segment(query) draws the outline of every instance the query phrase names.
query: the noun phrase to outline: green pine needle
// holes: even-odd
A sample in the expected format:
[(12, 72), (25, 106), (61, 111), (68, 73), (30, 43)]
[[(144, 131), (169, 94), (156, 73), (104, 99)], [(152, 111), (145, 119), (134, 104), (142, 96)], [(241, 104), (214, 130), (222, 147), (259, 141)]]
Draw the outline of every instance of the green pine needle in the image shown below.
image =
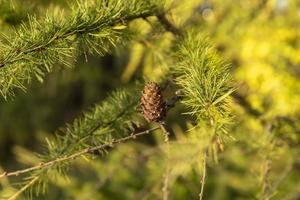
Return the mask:
[(186, 37), (179, 43), (177, 52), (176, 52), (175, 56), (177, 60), (177, 65), (172, 70), (177, 77), (175, 81), (182, 89), (183, 96), (184, 98), (182, 102), (191, 110), (187, 113), (196, 116), (198, 120), (205, 119), (219, 123), (226, 124), (230, 122), (230, 115), (229, 104), (230, 100), (229, 96), (235, 89), (230, 85), (231, 81), (229, 70), (229, 66), (216, 52), (209, 43), (207, 38), (193, 32), (186, 35)]
[(29, 17), (27, 24), (23, 24), (20, 28), (16, 30), (14, 36), (4, 36), (0, 45), (0, 94), (5, 98), (14, 95), (14, 89), (18, 88), (22, 90), (26, 90), (25, 84), (29, 83), (34, 77), (38, 80), (42, 82), (46, 74), (52, 71), (53, 66), (61, 65), (71, 67), (73, 61), (77, 54), (83, 51), (91, 53), (92, 52), (102, 55), (108, 52), (118, 44), (126, 39), (129, 35), (125, 28), (119, 28), (126, 26), (132, 20), (153, 15), (157, 12), (158, 6), (151, 0), (142, 1), (138, 0), (122, 1), (124, 0), (103, 0), (83, 1), (79, 0), (71, 7), (71, 14), (68, 16), (46, 16), (44, 20), (40, 21), (33, 17)]

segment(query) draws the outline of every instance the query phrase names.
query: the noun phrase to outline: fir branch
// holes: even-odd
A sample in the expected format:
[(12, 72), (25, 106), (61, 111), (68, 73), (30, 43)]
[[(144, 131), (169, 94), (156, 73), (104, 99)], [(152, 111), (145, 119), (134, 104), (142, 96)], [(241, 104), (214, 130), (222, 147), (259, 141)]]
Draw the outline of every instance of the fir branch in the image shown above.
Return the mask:
[[(19, 176), (19, 175), (38, 170), (41, 170), (53, 166), (58, 163), (73, 160), (85, 154), (92, 153), (99, 150), (104, 149), (108, 147), (113, 147), (114, 144), (117, 144), (122, 143), (131, 139), (136, 139), (136, 138), (144, 135), (149, 134), (154, 131), (160, 129), (160, 127), (158, 126), (147, 130), (136, 133), (132, 132), (130, 135), (119, 139), (113, 140), (109, 143), (104, 144), (83, 149), (70, 155), (58, 158), (55, 159), (47, 162), (41, 163), (35, 166), (21, 170), (19, 170), (12, 172), (8, 172), (10, 173), (4, 172), (4, 173), (0, 175), (0, 178), (12, 176)], [(32, 184), (33, 183), (29, 184), (32, 185)]]
[(215, 51), (208, 42), (206, 38), (195, 33), (188, 33), (179, 44), (175, 57), (177, 61), (176, 67), (172, 68), (173, 74), (177, 77), (175, 83), (180, 86), (183, 99), (182, 103), (186, 105), (190, 111), (186, 114), (190, 114), (196, 116), (198, 120), (204, 120), (208, 122), (213, 121), (215, 127), (222, 128), (224, 124), (228, 124), (231, 121), (229, 105), (230, 100), (229, 96), (235, 89), (230, 84), (231, 80), (229, 72), (229, 66)]
[(171, 69), (176, 78), (175, 80), (176, 84), (180, 87), (183, 100), (181, 102), (190, 110), (186, 113), (196, 117), (196, 126), (204, 126), (209, 137), (209, 132), (211, 131), (210, 139), (206, 145), (203, 161), (203, 171), (199, 196), (199, 199), (202, 200), (203, 198), (206, 175), (207, 159), (208, 153), (214, 138), (219, 136), (218, 132), (222, 130), (222, 133), (227, 134), (226, 129), (226, 125), (231, 122), (230, 110), (229, 106), (230, 100), (230, 95), (235, 89), (230, 85), (231, 80), (229, 72), (229, 66), (216, 52), (204, 37), (192, 32), (184, 35), (179, 43), (177, 47), (178, 48), (174, 56), (177, 62), (175, 67)]
[(87, 146), (100, 145), (109, 142), (113, 138), (126, 136), (129, 132), (134, 130), (137, 122), (133, 123), (137, 113), (136, 111), (139, 100), (139, 96), (141, 85), (137, 84), (135, 87), (120, 89), (111, 93), (105, 101), (95, 107), (92, 112), (87, 112), (83, 117), (75, 120), (72, 125), (67, 125), (66, 128), (62, 129), (58, 132), (56, 140), (52, 142), (48, 142), (49, 155), (48, 155), (43, 159), (56, 158), (68, 154), (81, 149)]
[[(50, 172), (61, 174), (65, 174), (65, 170), (72, 160), (85, 154), (94, 153), (104, 153), (108, 147), (112, 147), (113, 145), (127, 141), (149, 133), (162, 128), (163, 125), (147, 130), (136, 133), (135, 128), (136, 124), (131, 122), (135, 119), (137, 113), (135, 108), (138, 104), (141, 85), (137, 84), (135, 87), (118, 90), (110, 94), (108, 98), (99, 105), (94, 108), (93, 112), (86, 113), (85, 116), (74, 121), (74, 123), (61, 130), (63, 134), (58, 134), (56, 140), (52, 141), (53, 142), (48, 141), (48, 154), (43, 156), (40, 163), (38, 165), (28, 168), (11, 172), (5, 172), (0, 175), (0, 178), (14, 176), (18, 176), (23, 174), (30, 173), (29, 177), (35, 177), (39, 174), (41, 174), (39, 182), (45, 185), (44, 181), (47, 181)], [(163, 127), (163, 131), (165, 135), (165, 140), (168, 141), (168, 132)], [(28, 188), (25, 183), (24, 187)]]
[(64, 17), (64, 19), (58, 19), (54, 17), (48, 16), (43, 21), (39, 22), (36, 18), (30, 16), (28, 25), (23, 25), (16, 31), (15, 36), (5, 37), (5, 42), (1, 43), (0, 60), (0, 93), (5, 98), (14, 94), (13, 89), (18, 88), (25, 90), (24, 84), (31, 81), (34, 76), (41, 82), (46, 74), (51, 72), (54, 65), (59, 64), (70, 66), (70, 59), (75, 57), (78, 52), (78, 45), (82, 45), (85, 51), (95, 52), (101, 55), (107, 52), (118, 43), (126, 38), (125, 29), (130, 21), (139, 18), (143, 18), (154, 15), (157, 11), (157, 5), (151, 0), (144, 1), (134, 0), (129, 1), (115, 0), (110, 1), (104, 0), (95, 0), (90, 2), (82, 1), (78, 1), (72, 8), (72, 14), (68, 17)]
[[(39, 177), (44, 177), (43, 179), (39, 179), (39, 183), (44, 185), (50, 172), (56, 173), (60, 175), (65, 175), (65, 171), (71, 160), (72, 160), (86, 153), (98, 153), (103, 154), (106, 150), (105, 148), (124, 141), (149, 133), (149, 129), (135, 134), (136, 127), (136, 123), (131, 122), (137, 117), (136, 106), (138, 105), (140, 89), (140, 85), (138, 84), (132, 88), (120, 89), (110, 94), (107, 99), (95, 107), (92, 112), (88, 112), (82, 118), (75, 120), (73, 124), (69, 125), (58, 134), (56, 140), (52, 141), (48, 141), (48, 154), (41, 156), (41, 162), (37, 165), (29, 168), (8, 173), (4, 172), (0, 177), (17, 176), (21, 174), (30, 173), (29, 177), (35, 177), (36, 172), (43, 174)], [(156, 130), (156, 129), (150, 129), (150, 132)]]
[(133, 132), (128, 136), (119, 139), (113, 140), (109, 143), (91, 147), (88, 147), (70, 155), (58, 158), (55, 159), (44, 163), (39, 163), (38, 165), (25, 169), (7, 173), (6, 172), (1, 175), (0, 174), (0, 178), (11, 176), (16, 176), (30, 172), (39, 170), (41, 171), (40, 175), (35, 176), (27, 183), (16, 193), (9, 198), (8, 200), (14, 200), (24, 192), (34, 185), (35, 183), (39, 181), (41, 176), (42, 172), (46, 172), (52, 167), (62, 162), (71, 161), (85, 154), (92, 153), (96, 151), (110, 147), (112, 147), (116, 144), (119, 144), (127, 141), (133, 139), (135, 139), (141, 136), (149, 134), (156, 130), (160, 129), (160, 127), (158, 126), (153, 128), (142, 131), (137, 133)]
[[(54, 142), (48, 141), (48, 154), (43, 156), (41, 162), (37, 165), (21, 170), (10, 172), (5, 172), (0, 175), (0, 178), (6, 177), (17, 176), (28, 173), (30, 173), (29, 177), (44, 177), (44, 179), (39, 178), (39, 183), (42, 183), (47, 180), (47, 176), (49, 176), (49, 172), (64, 174), (64, 171), (71, 161), (85, 154), (94, 153), (92, 154), (99, 153), (101, 154), (106, 151), (106, 148), (111, 147), (115, 144), (124, 142), (152, 132), (158, 129), (162, 129), (165, 136), (165, 140), (168, 141), (168, 133), (161, 123), (159, 127), (157, 127), (136, 133), (134, 126), (137, 126), (131, 122), (135, 119), (136, 107), (138, 104), (141, 85), (137, 85), (133, 88), (128, 88), (114, 92), (104, 101), (99, 105), (94, 108), (93, 112), (86, 113), (85, 116), (74, 121), (75, 122), (60, 131), (65, 135), (59, 134)], [(22, 187), (24, 188), (30, 188), (25, 186), (31, 182), (29, 182)]]

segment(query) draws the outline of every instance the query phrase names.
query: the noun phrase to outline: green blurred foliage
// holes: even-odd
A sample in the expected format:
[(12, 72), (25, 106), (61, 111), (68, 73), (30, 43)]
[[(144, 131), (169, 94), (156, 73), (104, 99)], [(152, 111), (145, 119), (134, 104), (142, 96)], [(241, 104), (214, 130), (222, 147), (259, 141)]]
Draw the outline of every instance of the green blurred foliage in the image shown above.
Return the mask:
[[(235, 100), (231, 103), (234, 121), (227, 132), (235, 139), (227, 139), (220, 144), (216, 140), (215, 149), (218, 153), (217, 162), (209, 160), (204, 199), (218, 200), (271, 199), (300, 199), (300, 175), (300, 89), (300, 0), (232, 0), (228, 1), (216, 0), (203, 0), (175, 1), (167, 0), (175, 5), (170, 11), (170, 17), (181, 29), (193, 29), (209, 36), (222, 56), (233, 65), (231, 72), (238, 89), (233, 95)], [(164, 80), (165, 72), (172, 63), (164, 57), (168, 55), (168, 48), (172, 45), (171, 34), (162, 34), (160, 29), (151, 30), (151, 23), (156, 23), (150, 18), (148, 22), (141, 20), (134, 21), (132, 26), (138, 25), (142, 31), (136, 34), (134, 40), (138, 41), (151, 31), (153, 31), (153, 37), (141, 42), (133, 42), (104, 57), (88, 56), (87, 61), (84, 55), (78, 58), (75, 69), (58, 69), (48, 76), (43, 85), (38, 82), (31, 83), (26, 93), (18, 92), (14, 101), (0, 102), (0, 166), (6, 169), (15, 169), (36, 163), (34, 152), (43, 152), (44, 137), (51, 137), (55, 130), (79, 116), (94, 104), (104, 99), (108, 92), (133, 81), (136, 76), (158, 81)], [(123, 144), (110, 151), (107, 156), (100, 158), (96, 156), (94, 160), (84, 159), (76, 161), (70, 169), (68, 178), (57, 177), (50, 180), (51, 186), (45, 195), (35, 199), (74, 199), (78, 200), (89, 199), (161, 199), (161, 193), (164, 158), (164, 152), (155, 145), (161, 140), (157, 132), (152, 136), (148, 136), (135, 142)], [(186, 134), (186, 130), (192, 125), (186, 123), (181, 113), (183, 109), (179, 106), (168, 113), (167, 124), (174, 137), (181, 142), (186, 141), (186, 147), (178, 142), (171, 143), (173, 168), (170, 199), (198, 199), (202, 169), (198, 159), (187, 158), (186, 155), (197, 157), (202, 148), (201, 129), (193, 129)], [(16, 26), (22, 21), (26, 21), (27, 14), (41, 15), (46, 8), (52, 9), (62, 7), (67, 7), (67, 3), (62, 1), (31, 1), (14, 2), (17, 6), (13, 9), (8, 4), (0, 2), (0, 23), (1, 31), (11, 31), (11, 26)], [(2, 187), (12, 192), (9, 180), (1, 180)]]

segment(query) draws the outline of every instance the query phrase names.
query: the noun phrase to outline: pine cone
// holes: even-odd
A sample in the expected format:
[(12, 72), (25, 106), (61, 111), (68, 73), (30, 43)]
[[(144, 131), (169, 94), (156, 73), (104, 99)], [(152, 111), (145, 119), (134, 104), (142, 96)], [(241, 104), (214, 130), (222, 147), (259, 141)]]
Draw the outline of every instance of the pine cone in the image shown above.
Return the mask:
[(144, 116), (146, 118), (148, 122), (159, 122), (163, 120), (163, 119), (166, 115), (166, 104), (163, 98), (160, 87), (154, 82), (150, 82), (145, 85), (143, 91), (142, 90), (141, 103), (141, 109)]

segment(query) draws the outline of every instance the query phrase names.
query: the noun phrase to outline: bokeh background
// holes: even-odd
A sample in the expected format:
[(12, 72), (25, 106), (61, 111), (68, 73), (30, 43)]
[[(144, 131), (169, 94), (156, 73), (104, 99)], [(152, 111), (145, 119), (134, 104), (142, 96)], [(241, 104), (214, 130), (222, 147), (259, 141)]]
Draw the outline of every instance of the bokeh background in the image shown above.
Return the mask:
[[(224, 151), (219, 154), (218, 164), (209, 165), (204, 199), (222, 200), (243, 199), (300, 199), (300, 52), (300, 0), (197, 0), (179, 1), (173, 0), (169, 18), (181, 29), (193, 29), (209, 36), (219, 53), (232, 64), (231, 73), (237, 89), (233, 95), (232, 112), (235, 119), (228, 132), (234, 139), (225, 142)], [(103, 57), (87, 55), (88, 63), (85, 55), (80, 55), (74, 63), (74, 69), (56, 67), (54, 72), (47, 76), (43, 84), (37, 81), (31, 83), (26, 92), (18, 91), (14, 99), (5, 101), (1, 98), (0, 109), (0, 171), (6, 169), (14, 170), (32, 165), (36, 160), (35, 152), (44, 153), (45, 137), (51, 138), (57, 129), (72, 121), (95, 104), (104, 99), (110, 91), (132, 82), (137, 78), (157, 79), (167, 64), (161, 56), (169, 45), (171, 35), (167, 34), (161, 39), (156, 41), (154, 49), (144, 47), (140, 44), (129, 44), (118, 48), (112, 53)], [(68, 178), (51, 179), (48, 193), (36, 199), (158, 199), (160, 190), (159, 185), (154, 187), (161, 170), (149, 157), (157, 152), (152, 148), (157, 137), (147, 137), (138, 142), (120, 145), (117, 149), (109, 153), (108, 157), (97, 158), (93, 161), (79, 160), (72, 166)], [(0, 5), (0, 32), (8, 34), (27, 20), (27, 15), (34, 15), (42, 18), (45, 12), (58, 12), (63, 9), (68, 10), (69, 0), (19, 0), (11, 1), (1, 0)], [(198, 199), (200, 177), (196, 169), (192, 168), (179, 175), (172, 188), (170, 199)], [(176, 136), (185, 135), (186, 125), (181, 122), (183, 116), (176, 110), (171, 112), (168, 121), (168, 126)], [(0, 180), (0, 192), (13, 191), (11, 185), (17, 178)], [(147, 32), (147, 23), (138, 21), (136, 25)]]

